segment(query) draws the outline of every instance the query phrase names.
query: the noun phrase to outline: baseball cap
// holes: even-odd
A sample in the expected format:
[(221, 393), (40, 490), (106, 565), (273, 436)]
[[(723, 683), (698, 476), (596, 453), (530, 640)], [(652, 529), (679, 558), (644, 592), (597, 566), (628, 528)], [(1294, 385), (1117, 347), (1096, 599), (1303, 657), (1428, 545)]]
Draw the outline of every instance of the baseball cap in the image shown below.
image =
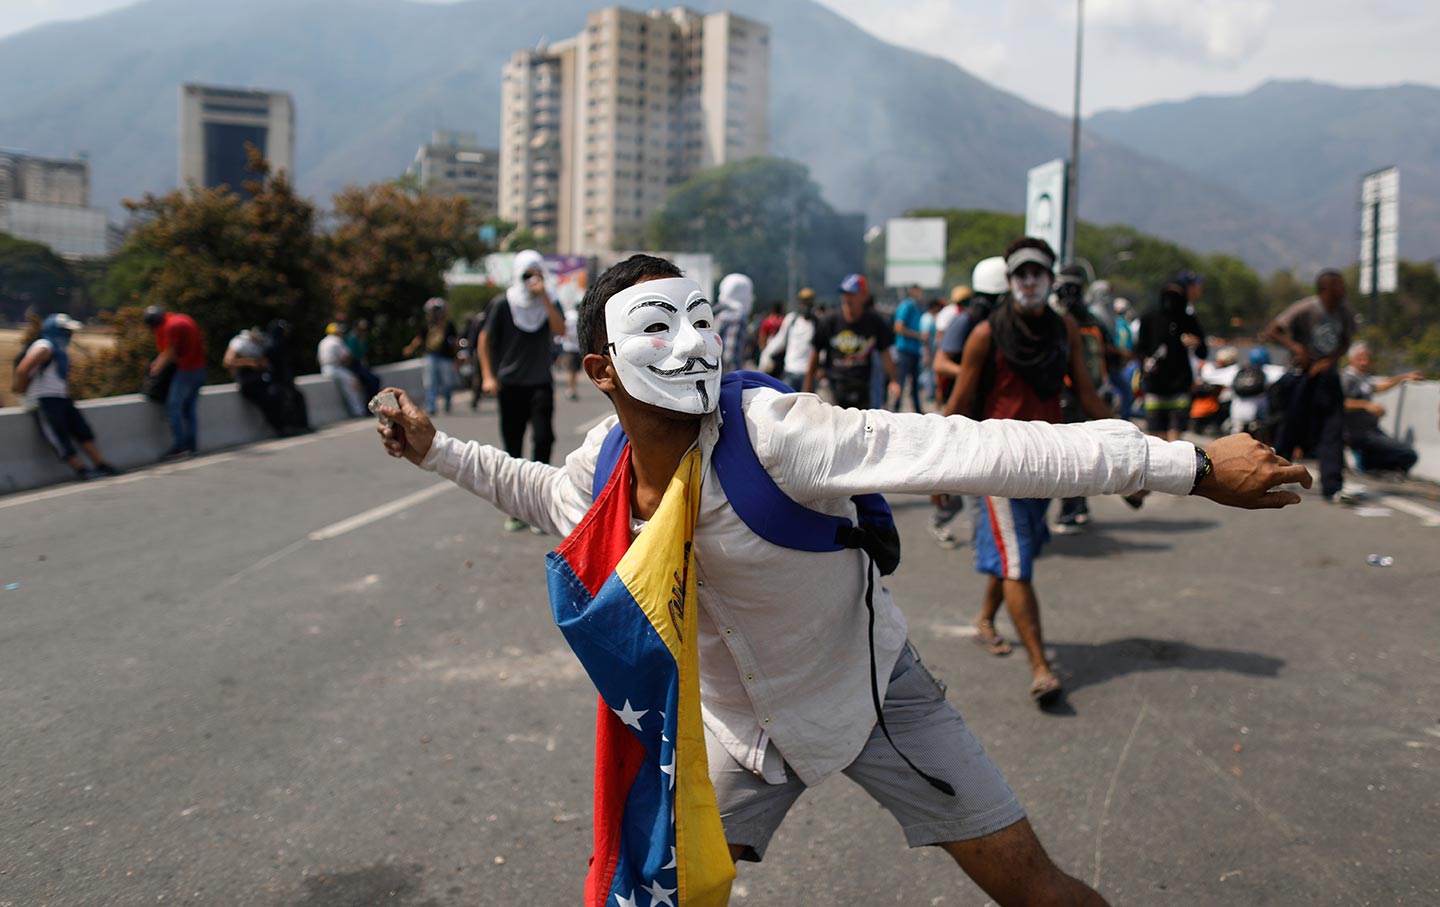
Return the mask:
[(67, 331), (72, 332), (83, 329), (84, 324), (78, 320), (71, 317), (65, 313), (58, 313), (52, 316), (54, 327)]
[(1204, 276), (1192, 270), (1183, 270), (1176, 273), (1172, 280), (1172, 282), (1182, 287), (1187, 287), (1204, 281)]
[(1022, 266), (1028, 263), (1038, 265), (1047, 271), (1053, 270), (1054, 264), (1054, 257), (1041, 249), (1030, 247), (1025, 247), (1017, 250), (1005, 259), (1005, 263), (1007, 275), (1014, 274)]
[(959, 285), (952, 289), (950, 300), (952, 304), (962, 304), (972, 296), (973, 292), (969, 286)]
[(864, 275), (858, 274), (851, 274), (844, 278), (839, 285), (838, 289), (840, 293), (858, 294), (862, 296), (868, 295), (868, 283)]

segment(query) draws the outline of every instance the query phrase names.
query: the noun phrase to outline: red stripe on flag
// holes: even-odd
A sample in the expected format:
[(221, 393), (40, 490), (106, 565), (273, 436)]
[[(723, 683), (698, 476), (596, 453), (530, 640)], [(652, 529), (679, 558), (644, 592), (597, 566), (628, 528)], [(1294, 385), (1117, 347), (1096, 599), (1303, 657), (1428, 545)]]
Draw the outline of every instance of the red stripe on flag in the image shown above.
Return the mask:
[(632, 539), (630, 523), (630, 447), (627, 443), (608, 482), (585, 516), (566, 539), (555, 550), (567, 563), (592, 597), (598, 593), (630, 546)]
[(607, 907), (619, 857), (622, 840), (622, 822), (630, 790), (646, 755), (646, 748), (603, 701), (598, 698), (593, 836), (594, 848), (585, 887), (584, 904), (588, 907)]

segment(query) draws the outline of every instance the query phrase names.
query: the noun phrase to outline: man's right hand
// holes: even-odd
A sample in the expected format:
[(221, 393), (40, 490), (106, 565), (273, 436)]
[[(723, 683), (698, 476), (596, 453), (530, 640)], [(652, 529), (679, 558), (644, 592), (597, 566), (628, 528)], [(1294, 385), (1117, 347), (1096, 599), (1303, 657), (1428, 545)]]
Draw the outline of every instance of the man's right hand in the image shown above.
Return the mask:
[(482, 379), (482, 393), (494, 397), (498, 397), (500, 386), (498, 379), (493, 376), (487, 376)]
[(392, 421), (389, 427), (381, 426), (377, 428), (387, 453), (394, 458), (403, 457), (418, 466), (429, 452), (435, 437), (435, 427), (429, 418), (402, 389), (391, 387), (382, 389), (394, 394), (400, 403), (400, 408), (382, 407), (379, 413)]

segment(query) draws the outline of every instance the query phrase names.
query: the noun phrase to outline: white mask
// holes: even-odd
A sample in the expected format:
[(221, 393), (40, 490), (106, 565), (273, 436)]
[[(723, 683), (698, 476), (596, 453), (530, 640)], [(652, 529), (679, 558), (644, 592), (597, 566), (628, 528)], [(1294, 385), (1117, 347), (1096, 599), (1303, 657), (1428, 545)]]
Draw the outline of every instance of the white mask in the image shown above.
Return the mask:
[(1025, 268), (1011, 275), (1008, 280), (1009, 291), (1013, 299), (1022, 310), (1032, 314), (1041, 311), (1047, 304), (1052, 282), (1050, 275), (1044, 272), (1034, 273), (1039, 269)]
[(687, 278), (667, 278), (639, 283), (612, 296), (605, 307), (606, 326), (613, 363), (624, 389), (632, 398), (667, 410), (696, 415), (712, 412), (718, 404), (721, 345), (711, 305), (697, 282)]

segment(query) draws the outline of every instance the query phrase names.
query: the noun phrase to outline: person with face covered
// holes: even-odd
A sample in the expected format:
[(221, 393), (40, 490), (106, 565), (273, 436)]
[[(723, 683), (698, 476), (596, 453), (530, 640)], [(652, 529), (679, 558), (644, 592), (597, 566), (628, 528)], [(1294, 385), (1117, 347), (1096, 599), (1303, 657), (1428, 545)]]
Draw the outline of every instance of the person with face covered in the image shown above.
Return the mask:
[[(543, 257), (533, 249), (517, 253), (514, 264), (515, 280), (504, 296), (492, 301), (478, 343), (484, 392), (497, 398), (501, 432), (506, 451), (513, 457), (521, 458), (527, 425), (531, 433), (532, 459), (540, 463), (549, 463), (554, 440), (553, 338), (565, 334), (565, 320), (549, 286)], [(506, 531), (520, 531), (528, 526), (538, 533), (542, 530), (512, 513), (503, 524)]]
[[(14, 390), (24, 394), (24, 407), (32, 412), (42, 436), (81, 481), (117, 475), (118, 471), (106, 461), (95, 442), (94, 433), (71, 397), (69, 386), (69, 347), (72, 333), (84, 326), (63, 312), (45, 317), (16, 364)], [(93, 465), (87, 468), (76, 451), (77, 444)]]
[(724, 371), (732, 371), (744, 368), (745, 334), (753, 307), (755, 296), (753, 282), (748, 276), (740, 273), (730, 273), (721, 279), (718, 289), (718, 298), (713, 308), (717, 321), (717, 328), (724, 345)]
[(945, 491), (1041, 498), (1066, 493), (1112, 493), (1144, 487), (1180, 494), (1194, 491), (1240, 507), (1279, 507), (1299, 501), (1298, 495), (1270, 488), (1309, 477), (1246, 437), (1215, 441), (1201, 476), (1197, 449), (1189, 443), (1166, 444), (1118, 420), (1073, 426), (846, 409), (808, 395), (752, 386), (741, 394), (742, 419), (720, 421), (718, 410), (722, 348), (711, 307), (700, 287), (663, 259), (638, 254), (606, 271), (587, 292), (579, 311), (583, 369), (616, 408), (558, 468), (514, 458), (497, 449), (441, 433), (400, 389), (400, 407), (381, 410), (393, 424), (379, 429), (387, 453), (439, 474), (497, 506), (563, 537), (591, 513), (600, 451), (617, 423), (628, 439), (629, 515), (632, 528), (652, 519), (680, 465), (699, 450), (703, 478), (693, 538), (698, 604), (699, 687), (712, 784), (732, 859), (759, 861), (782, 818), (806, 788), (843, 771), (892, 812), (911, 846), (941, 846), (1001, 905), (1104, 904), (1099, 895), (1052, 865), (1012, 792), (908, 641), (905, 619), (863, 550), (799, 551), (761, 539), (737, 514), (713, 468), (716, 444), (740, 431), (762, 468), (793, 501), (827, 514), (856, 518), (855, 494)]
[[(1085, 417), (1108, 420), (1110, 411), (1096, 393), (1085, 363), (1079, 329), (1072, 317), (1055, 312), (1048, 304), (1056, 257), (1045, 241), (1029, 237), (1014, 241), (1004, 255), (1009, 289), (988, 319), (973, 330), (963, 352), (960, 373), (945, 411), (947, 415), (975, 411), (982, 420), (1002, 419), (1064, 424), (1061, 396), (1068, 382)], [(1030, 697), (1041, 707), (1055, 703), (1063, 690), (1045, 654), (1037, 599), (1032, 581), (1034, 561), (1050, 537), (1046, 523), (1049, 495), (991, 495), (983, 497), (975, 537), (976, 570), (989, 578), (974, 638), (993, 655), (1007, 655), (1012, 649), (996, 632), (993, 621), (1003, 602), (1031, 661)]]

